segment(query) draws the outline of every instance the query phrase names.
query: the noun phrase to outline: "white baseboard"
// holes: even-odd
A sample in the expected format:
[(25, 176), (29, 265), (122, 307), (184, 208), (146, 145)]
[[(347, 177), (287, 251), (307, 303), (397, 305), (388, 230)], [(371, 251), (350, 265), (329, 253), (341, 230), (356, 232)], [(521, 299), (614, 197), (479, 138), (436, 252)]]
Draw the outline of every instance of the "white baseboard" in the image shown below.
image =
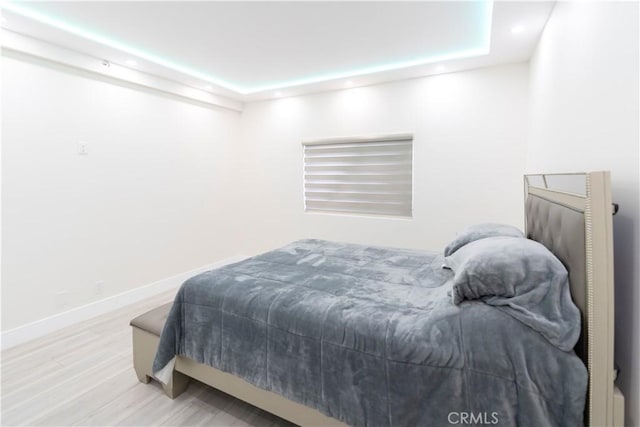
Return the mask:
[(199, 273), (236, 262), (248, 257), (245, 256), (235, 256), (179, 274), (97, 301), (39, 320), (2, 332), (0, 342), (0, 348), (4, 350), (43, 336), (69, 326), (88, 320), (153, 296), (179, 287), (185, 280)]

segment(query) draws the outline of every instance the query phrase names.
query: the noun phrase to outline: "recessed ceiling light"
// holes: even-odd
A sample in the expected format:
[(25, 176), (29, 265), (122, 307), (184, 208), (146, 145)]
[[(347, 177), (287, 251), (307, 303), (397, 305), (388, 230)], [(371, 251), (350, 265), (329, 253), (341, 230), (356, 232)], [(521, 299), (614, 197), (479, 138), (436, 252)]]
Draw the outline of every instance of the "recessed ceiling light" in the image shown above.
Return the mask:
[(435, 70), (437, 73), (441, 73), (444, 72), (446, 68), (442, 65), (438, 65), (435, 69)]
[(283, 95), (281, 91), (277, 91), (273, 94), (277, 97), (281, 97)]
[(525, 29), (526, 28), (522, 25), (516, 25), (511, 28), (511, 33), (513, 34), (517, 34), (522, 33)]
[(210, 91), (213, 89), (213, 86), (209, 85), (205, 85), (204, 88), (205, 90)]
[(127, 66), (136, 66), (138, 64), (137, 61), (136, 61), (132, 59), (128, 59), (130, 60), (126, 60), (125, 62)]
[(343, 84), (347, 87), (352, 87), (353, 85), (353, 81), (349, 80), (348, 80)]

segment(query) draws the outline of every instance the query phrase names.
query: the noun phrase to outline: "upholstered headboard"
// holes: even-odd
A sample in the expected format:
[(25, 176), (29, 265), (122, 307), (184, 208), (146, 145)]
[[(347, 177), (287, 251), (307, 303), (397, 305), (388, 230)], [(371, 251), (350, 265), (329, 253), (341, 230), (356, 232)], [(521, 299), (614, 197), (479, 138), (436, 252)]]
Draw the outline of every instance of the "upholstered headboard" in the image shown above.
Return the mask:
[(582, 335), (576, 346), (575, 351), (581, 359), (587, 363), (587, 342), (585, 334), (587, 330), (586, 315), (587, 311), (586, 270), (585, 223), (584, 213), (570, 206), (550, 201), (543, 197), (531, 193), (526, 200), (526, 236), (543, 244), (555, 254), (565, 266), (569, 273), (572, 298), (582, 313)]
[(525, 175), (525, 228), (527, 237), (542, 243), (559, 258), (568, 270), (572, 296), (582, 315), (582, 333), (575, 350), (589, 370), (589, 386), (585, 419), (587, 425), (598, 426), (615, 425), (614, 418), (619, 409), (614, 407), (613, 317), (614, 312), (613, 297), (613, 234), (610, 177), (609, 172), (593, 172), (581, 174)]

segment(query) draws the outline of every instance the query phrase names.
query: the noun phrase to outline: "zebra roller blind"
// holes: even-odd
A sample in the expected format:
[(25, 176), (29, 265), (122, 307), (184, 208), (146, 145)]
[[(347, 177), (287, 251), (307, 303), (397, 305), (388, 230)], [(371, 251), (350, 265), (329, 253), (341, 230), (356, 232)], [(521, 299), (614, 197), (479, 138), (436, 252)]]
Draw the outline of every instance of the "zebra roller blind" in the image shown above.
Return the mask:
[(305, 211), (351, 213), (408, 217), (412, 217), (412, 148), (413, 136), (409, 134), (366, 137), (304, 141), (304, 191)]

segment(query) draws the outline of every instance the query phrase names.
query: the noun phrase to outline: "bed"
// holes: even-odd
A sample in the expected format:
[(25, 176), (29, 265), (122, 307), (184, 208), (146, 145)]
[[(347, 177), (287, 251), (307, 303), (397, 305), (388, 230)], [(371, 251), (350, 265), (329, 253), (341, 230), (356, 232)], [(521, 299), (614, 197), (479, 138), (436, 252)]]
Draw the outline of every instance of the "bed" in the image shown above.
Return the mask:
[[(576, 175), (533, 175), (525, 177), (525, 236), (491, 236), (466, 243), (449, 254), (371, 247), (307, 239), (190, 279), (180, 288), (160, 338), (152, 370), (173, 397), (184, 389), (192, 377), (299, 425), (444, 425), (449, 424), (552, 425), (616, 425), (623, 402), (613, 385), (613, 305), (611, 204), (608, 172)], [(496, 244), (512, 255), (526, 248), (519, 267), (508, 267), (526, 283), (515, 288), (506, 281), (496, 290), (496, 281), (472, 282), (468, 270), (483, 267)]]

